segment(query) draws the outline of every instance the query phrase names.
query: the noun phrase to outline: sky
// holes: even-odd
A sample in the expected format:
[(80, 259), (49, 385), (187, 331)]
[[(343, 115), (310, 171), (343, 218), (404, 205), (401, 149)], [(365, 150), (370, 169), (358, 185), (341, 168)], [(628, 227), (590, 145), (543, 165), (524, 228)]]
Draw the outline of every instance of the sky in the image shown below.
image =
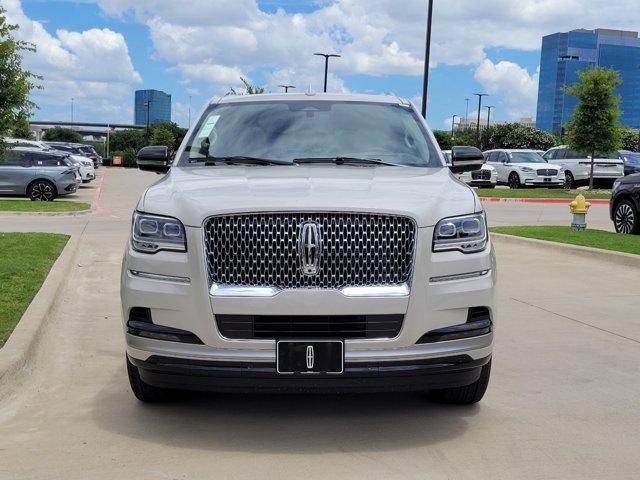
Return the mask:
[[(298, 91), (322, 91), (324, 62), (313, 52), (334, 52), (343, 55), (330, 63), (329, 91), (367, 93), (393, 93), (421, 104), (427, 0), (157, 0), (0, 0), (10, 22), (21, 26), (15, 36), (36, 45), (37, 53), (25, 53), (24, 66), (43, 77), (32, 99), (40, 106), (33, 117), (39, 120), (70, 120), (72, 97), (75, 120), (133, 123), (134, 90), (152, 88), (172, 94), (172, 120), (185, 127), (208, 101), (241, 86), (240, 76), (275, 93), (281, 84), (294, 84)], [(435, 0), (427, 119), (433, 129), (450, 128), (452, 115), (466, 115), (466, 98), (470, 98), (469, 117), (477, 113), (475, 92), (489, 93), (484, 105), (493, 105), (492, 119), (512, 120), (535, 115), (541, 36), (577, 28), (640, 29), (640, 0)]]

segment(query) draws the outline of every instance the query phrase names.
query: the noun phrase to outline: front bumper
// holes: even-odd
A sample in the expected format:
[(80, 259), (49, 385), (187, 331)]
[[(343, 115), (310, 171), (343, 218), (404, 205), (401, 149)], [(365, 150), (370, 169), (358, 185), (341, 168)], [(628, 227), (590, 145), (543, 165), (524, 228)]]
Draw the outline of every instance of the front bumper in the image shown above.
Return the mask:
[(482, 367), (491, 359), (490, 355), (476, 360), (467, 355), (458, 355), (429, 360), (380, 363), (346, 363), (343, 374), (337, 375), (304, 375), (282, 376), (277, 373), (275, 364), (201, 361), (177, 359), (169, 357), (153, 356), (144, 361), (130, 357), (132, 364), (138, 368), (142, 380), (147, 384), (162, 388), (204, 391), (264, 393), (339, 393), (395, 391), (420, 391), (469, 385), (479, 379)]

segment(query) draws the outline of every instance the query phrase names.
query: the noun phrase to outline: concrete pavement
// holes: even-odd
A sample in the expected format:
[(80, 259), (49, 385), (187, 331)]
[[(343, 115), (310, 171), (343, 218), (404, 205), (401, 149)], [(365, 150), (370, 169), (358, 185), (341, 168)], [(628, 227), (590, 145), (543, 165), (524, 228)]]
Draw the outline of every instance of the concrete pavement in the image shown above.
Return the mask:
[[(640, 290), (638, 269), (538, 248), (497, 242), (499, 269), (499, 313), (492, 379), (485, 399), (475, 407), (452, 407), (428, 403), (422, 395), (281, 396), (194, 395), (174, 404), (148, 406), (138, 403), (129, 391), (124, 364), (124, 339), (120, 324), (118, 277), (122, 252), (127, 239), (131, 212), (144, 186), (158, 178), (155, 174), (109, 169), (99, 201), (106, 213), (64, 218), (0, 217), (0, 231), (62, 231), (80, 236), (80, 247), (63, 297), (55, 308), (27, 377), (21, 385), (2, 385), (12, 391), (0, 404), (0, 479), (236, 479), (277, 478), (462, 479), (637, 478), (640, 467), (640, 412), (637, 405), (640, 397)], [(507, 209), (524, 205), (487, 205), (491, 222), (508, 222), (517, 218)], [(527, 210), (527, 215), (551, 220), (553, 213)]]

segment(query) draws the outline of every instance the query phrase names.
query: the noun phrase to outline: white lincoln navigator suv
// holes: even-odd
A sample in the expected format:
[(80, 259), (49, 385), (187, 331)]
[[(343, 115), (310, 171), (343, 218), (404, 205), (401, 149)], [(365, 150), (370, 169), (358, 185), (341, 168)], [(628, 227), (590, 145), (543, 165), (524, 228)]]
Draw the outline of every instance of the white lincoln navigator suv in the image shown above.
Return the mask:
[(484, 159), (479, 150), (471, 147), (454, 148), (450, 170), (425, 122), (411, 103), (394, 96), (303, 94), (236, 96), (210, 102), (189, 132), (173, 160), (169, 160), (166, 147), (146, 147), (138, 153), (139, 168), (168, 173), (144, 192), (133, 215), (132, 232), (124, 255), (121, 290), (128, 373), (133, 393), (142, 401), (156, 401), (172, 390), (271, 392), (429, 391), (437, 401), (471, 403), (481, 400), (489, 380), (495, 316), (495, 256), (488, 236), (484, 210), (474, 191), (452, 174), (480, 168)]

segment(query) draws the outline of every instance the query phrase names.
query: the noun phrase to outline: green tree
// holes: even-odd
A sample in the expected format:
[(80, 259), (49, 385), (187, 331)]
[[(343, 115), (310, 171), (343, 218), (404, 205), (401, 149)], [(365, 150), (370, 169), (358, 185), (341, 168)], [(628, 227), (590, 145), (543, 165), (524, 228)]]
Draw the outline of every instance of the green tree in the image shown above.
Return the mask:
[(168, 122), (166, 123), (162, 123), (156, 124), (154, 128), (161, 126), (163, 126), (168, 129), (172, 132), (174, 138), (174, 142), (172, 150), (175, 151), (178, 149), (188, 130), (179, 126), (174, 122)]
[(636, 151), (640, 151), (640, 132), (635, 132), (630, 128), (626, 127), (622, 127), (621, 132), (621, 141), (622, 145), (621, 149), (625, 150)]
[(4, 144), (3, 139), (15, 126), (20, 119), (28, 117), (30, 113), (37, 106), (29, 98), (30, 91), (37, 87), (34, 82), (42, 78), (22, 68), (22, 52), (35, 52), (35, 45), (14, 39), (13, 33), (19, 26), (7, 23), (5, 9), (0, 6), (0, 155), (4, 152)]
[(595, 66), (577, 74), (580, 80), (566, 89), (567, 93), (578, 98), (579, 102), (573, 113), (572, 120), (566, 127), (568, 143), (574, 150), (590, 153), (591, 159), (589, 189), (593, 189), (593, 180), (594, 158), (597, 152), (609, 153), (621, 148), (622, 139), (622, 130), (617, 123), (621, 113), (619, 106), (620, 96), (614, 94), (615, 89), (622, 83), (618, 71)]
[(486, 128), (481, 131), (481, 144), (483, 150), (503, 148), (508, 149), (523, 149), (546, 150), (558, 144), (557, 138), (551, 134), (533, 127), (527, 126), (517, 123), (505, 123)]
[[(262, 87), (260, 87), (252, 84), (246, 79), (242, 77), (240, 79), (245, 87), (245, 94), (261, 94), (266, 90)], [(230, 90), (232, 94), (236, 95), (244, 93), (236, 91), (232, 86)]]
[(175, 138), (171, 129), (171, 128), (163, 124), (159, 124), (153, 128), (151, 142), (152, 145), (163, 145), (168, 147), (170, 153), (173, 153), (174, 149)]
[(452, 137), (450, 131), (437, 130), (433, 131), (433, 132), (436, 139), (439, 145), (442, 150), (450, 150), (452, 146)]
[(12, 127), (9, 133), (12, 137), (22, 139), (32, 140), (35, 138), (34, 134), (29, 125), (29, 120), (27, 116), (20, 114), (17, 118)]
[(43, 137), (47, 141), (54, 141), (63, 142), (80, 143), (82, 139), (81, 135), (75, 130), (58, 126), (56, 126), (46, 130)]
[(129, 149), (129, 148), (135, 150), (136, 152), (148, 144), (144, 130), (132, 129), (117, 130), (109, 135), (109, 146), (111, 152), (123, 151)]

